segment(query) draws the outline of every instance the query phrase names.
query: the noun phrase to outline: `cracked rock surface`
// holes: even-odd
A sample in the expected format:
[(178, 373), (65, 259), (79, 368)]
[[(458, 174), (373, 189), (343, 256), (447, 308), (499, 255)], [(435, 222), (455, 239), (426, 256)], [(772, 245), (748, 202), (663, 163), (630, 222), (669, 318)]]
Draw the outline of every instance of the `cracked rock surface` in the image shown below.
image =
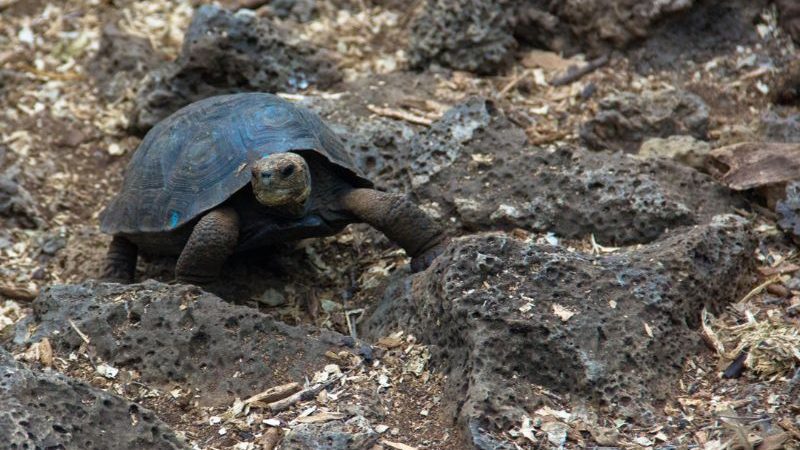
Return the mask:
[(706, 140), (708, 136), (709, 109), (703, 100), (691, 93), (679, 90), (663, 90), (637, 94), (626, 92), (610, 95), (599, 102), (600, 110), (595, 117), (582, 125), (580, 135), (584, 143), (593, 150), (620, 150), (630, 153), (637, 153), (642, 142), (648, 138), (666, 138), (673, 135), (688, 135), (700, 140)]
[(82, 449), (133, 448), (161, 450), (189, 449), (190, 448), (152, 412), (118, 396), (52, 371), (36, 371), (16, 362), (10, 354), (0, 347), (0, 435), (2, 439), (0, 448), (9, 449)]
[(698, 226), (680, 229), (650, 244), (605, 256), (593, 256), (556, 246), (542, 245), (499, 234), (480, 234), (456, 239), (431, 268), (407, 282), (399, 282), (390, 287), (365, 327), (372, 336), (382, 336), (396, 329), (406, 329), (437, 347), (434, 358), (450, 378), (449, 395), (454, 414), (471, 430), (475, 421), (483, 427), (506, 427), (545, 402), (546, 398), (531, 386), (540, 385), (558, 394), (610, 407), (647, 423), (652, 406), (663, 399), (664, 387), (675, 381), (685, 357), (704, 348), (697, 330), (703, 307), (715, 312), (740, 295), (752, 272), (749, 257), (755, 244), (748, 230), (750, 225), (739, 216), (724, 215)]
[(379, 183), (403, 186), (443, 218), (454, 217), (449, 223), (470, 231), (520, 228), (573, 238), (594, 235), (600, 242), (623, 244), (647, 242), (658, 237), (667, 229), (706, 222), (714, 215), (731, 211), (741, 202), (707, 176), (680, 164), (661, 160), (640, 160), (621, 153), (591, 152), (581, 148), (562, 148), (550, 151), (530, 146), (523, 131), (511, 122), (488, 100), (475, 97), (453, 107), (429, 128), (410, 139), (405, 138), (404, 128), (375, 127), (373, 133), (363, 126), (361, 137), (346, 141), (362, 156), (357, 161), (379, 160), (384, 155), (363, 142), (382, 144), (396, 163), (386, 167), (409, 167), (401, 172), (372, 168)]
[(184, 106), (209, 96), (250, 91), (277, 92), (293, 92), (305, 89), (312, 85), (321, 88), (328, 88), (340, 79), (332, 61), (320, 51), (302, 42), (294, 42), (288, 32), (266, 18), (259, 18), (247, 12), (234, 13), (215, 6), (205, 5), (197, 9), (185, 36), (181, 52), (177, 59), (150, 72), (138, 91), (132, 124), (133, 129), (143, 133), (162, 119)]
[(36, 342), (45, 337), (49, 337), (56, 352), (68, 352), (78, 348), (83, 340), (70, 326), (70, 320), (90, 338), (98, 356), (113, 366), (139, 371), (144, 382), (164, 386), (179, 382), (182, 386), (202, 392), (203, 404), (216, 405), (231, 403), (235, 397), (245, 398), (271, 387), (300, 379), (325, 365), (325, 351), (336, 350), (348, 342), (345, 337), (334, 332), (306, 327), (294, 327), (273, 320), (251, 308), (230, 304), (193, 286), (173, 286), (152, 281), (139, 284), (123, 285), (89, 282), (79, 285), (57, 285), (45, 289), (33, 303), (34, 313), (17, 326), (16, 343)]

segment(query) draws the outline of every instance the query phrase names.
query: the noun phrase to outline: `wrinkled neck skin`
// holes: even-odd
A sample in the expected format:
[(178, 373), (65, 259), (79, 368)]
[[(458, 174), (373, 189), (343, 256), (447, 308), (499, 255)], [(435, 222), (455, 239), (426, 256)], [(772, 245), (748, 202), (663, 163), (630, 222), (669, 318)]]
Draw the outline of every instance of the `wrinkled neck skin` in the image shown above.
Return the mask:
[(269, 198), (265, 198), (262, 190), (257, 186), (253, 185), (253, 191), (258, 202), (269, 209), (269, 213), (280, 217), (291, 218), (298, 218), (304, 216), (306, 213), (306, 208), (311, 190), (311, 184), (309, 181), (307, 188), (301, 197), (284, 204), (271, 204)]

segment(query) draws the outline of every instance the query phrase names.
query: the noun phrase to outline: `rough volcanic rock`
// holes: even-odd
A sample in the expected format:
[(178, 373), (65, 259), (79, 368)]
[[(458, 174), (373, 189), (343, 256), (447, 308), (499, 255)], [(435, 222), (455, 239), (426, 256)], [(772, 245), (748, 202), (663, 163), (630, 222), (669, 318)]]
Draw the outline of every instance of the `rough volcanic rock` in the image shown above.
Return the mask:
[(383, 119), (378, 119), (357, 125), (353, 128), (344, 128), (340, 130), (336, 130), (345, 143), (356, 165), (367, 177), (376, 182), (376, 187), (384, 189), (390, 188), (401, 191), (408, 187), (409, 169), (410, 145), (416, 134), (413, 128), (403, 122)]
[[(316, 0), (222, 0), (218, 2), (221, 6), (234, 11), (241, 9), (256, 9), (259, 16), (277, 17), (281, 19), (288, 19), (303, 23), (308, 21), (317, 16), (318, 9)], [(334, 5), (340, 7), (344, 5)]]
[(143, 132), (176, 110), (192, 102), (214, 95), (246, 91), (287, 92), (302, 90), (312, 85), (322, 88), (329, 87), (340, 78), (331, 60), (320, 52), (304, 43), (293, 43), (290, 34), (265, 18), (258, 18), (242, 9), (235, 14), (215, 6), (203, 5), (197, 9), (184, 39), (182, 50), (176, 61), (166, 64), (150, 73), (138, 92), (132, 125), (135, 130)]
[(800, 44), (800, 4), (795, 0), (775, 0), (778, 9), (780, 22), (781, 26), (790, 34), (795, 41)]
[(493, 74), (513, 61), (513, 53), (517, 46), (517, 42), (511, 33), (508, 9), (517, 7), (517, 0), (503, 0), (495, 2), (489, 2), (481, 0), (427, 0), (424, 7), (414, 20), (411, 27), (409, 57), (411, 65), (418, 68), (424, 68), (432, 62), (455, 69), (471, 71), (482, 74)]
[(272, 0), (268, 2), (271, 13), (279, 18), (286, 19), (292, 18), (301, 22), (306, 22), (312, 19), (317, 14), (317, 9), (316, 0)]
[(39, 221), (34, 202), (30, 194), (11, 177), (4, 174), (0, 176), (0, 216), (9, 218), (14, 225), (26, 228), (34, 228), (38, 226)]
[[(427, 0), (416, 12), (409, 31), (409, 56), (413, 66), (422, 68), (434, 63), (455, 69), (494, 74), (508, 66), (517, 48), (524, 46), (547, 49), (568, 54), (583, 52), (594, 55), (617, 49), (629, 49), (636, 68), (642, 71), (672, 68), (677, 61), (704, 61), (720, 54), (734, 51), (737, 45), (750, 45), (759, 38), (752, 24), (760, 20), (759, 15), (767, 5), (767, 0), (566, 0), (506, 0), (491, 2), (475, 0)], [(785, 26), (791, 30), (794, 23), (794, 6), (785, 6)]]
[(0, 225), (5, 227), (38, 228), (42, 223), (40, 213), (32, 196), (19, 182), (20, 168), (19, 163), (15, 163), (6, 160), (6, 147), (0, 145)]
[(685, 357), (705, 350), (697, 330), (701, 309), (717, 310), (740, 295), (750, 284), (751, 256), (755, 243), (746, 221), (736, 215), (719, 216), (707, 224), (676, 230), (657, 242), (601, 257), (515, 239), (505, 234), (482, 234), (456, 239), (430, 268), (410, 281), (402, 281), (391, 287), (365, 326), (368, 335), (381, 336), (401, 328), (435, 346), (434, 359), (449, 377), (447, 400), (474, 439), (481, 439), (479, 427), (507, 429), (544, 402), (533, 386), (538, 384), (560, 395), (585, 400), (647, 423), (648, 413), (664, 397), (680, 372)]
[(781, 200), (777, 201), (775, 209), (779, 217), (778, 224), (781, 228), (792, 236), (795, 240), (800, 241), (800, 182), (790, 182), (786, 184), (785, 193), (785, 198)]
[[(773, 92), (772, 99), (774, 103), (785, 105), (797, 105), (800, 101), (800, 61), (794, 60), (789, 62), (786, 66), (780, 69), (780, 73), (772, 84), (771, 91)], [(800, 5), (798, 5), (798, 21), (800, 21)]]
[(90, 74), (95, 80), (103, 96), (109, 101), (114, 101), (124, 94), (125, 90), (134, 85), (148, 72), (158, 65), (161, 59), (152, 47), (149, 40), (145, 38), (128, 34), (121, 31), (113, 24), (104, 26), (100, 40), (100, 47), (97, 54), (90, 65), (91, 70)]
[(62, 285), (45, 288), (33, 304), (34, 314), (18, 326), (15, 341), (19, 345), (49, 337), (55, 350), (60, 353), (74, 351), (83, 342), (70, 326), (70, 319), (84, 333), (89, 336), (97, 356), (114, 367), (135, 370), (141, 374), (143, 382), (161, 385), (178, 382), (188, 389), (198, 389), (202, 403), (212, 405), (227, 404), (236, 397), (245, 398), (273, 386), (302, 379), (325, 366), (324, 352), (353, 341), (333, 332), (291, 326), (277, 322), (251, 308), (230, 304), (195, 287), (182, 285), (170, 285), (149, 281), (141, 284), (123, 285), (89, 282), (78, 285)]
[(781, 114), (774, 111), (767, 111), (761, 118), (759, 126), (759, 131), (764, 141), (791, 143), (800, 143), (800, 114), (796, 113)]
[(638, 153), (641, 156), (647, 158), (667, 158), (699, 170), (704, 170), (706, 160), (711, 149), (710, 144), (707, 142), (698, 140), (690, 136), (682, 135), (674, 135), (666, 138), (651, 138), (646, 140), (642, 143)]
[(150, 411), (124, 399), (52, 371), (35, 371), (15, 362), (12, 356), (0, 348), (0, 435), (2, 439), (0, 447), (4, 449), (111, 449), (186, 449), (190, 448)]
[(667, 229), (706, 222), (714, 215), (732, 211), (738, 201), (709, 177), (679, 164), (660, 160), (639, 160), (624, 154), (596, 153), (577, 148), (562, 148), (551, 152), (528, 146), (523, 130), (511, 123), (488, 101), (475, 98), (453, 108), (438, 121), (412, 141), (408, 166), (410, 170), (408, 183), (419, 201), (427, 205), (433, 205), (449, 223), (472, 231), (520, 228), (542, 232), (551, 231), (563, 237), (583, 237), (593, 234), (601, 242), (619, 244), (646, 242), (656, 238)]
[(653, 137), (665, 138), (674, 135), (690, 135), (698, 139), (707, 140), (709, 109), (702, 99), (691, 93), (679, 90), (647, 91), (640, 94), (625, 92), (618, 94), (612, 94), (599, 102), (600, 109), (596, 116), (581, 126), (580, 135), (584, 143), (593, 150), (621, 150), (631, 153), (637, 152), (643, 140)]
[(369, 422), (362, 416), (357, 416), (345, 421), (335, 421), (318, 424), (302, 424), (292, 429), (286, 436), (281, 444), (281, 449), (288, 450), (370, 450), (377, 443), (380, 436), (371, 426)]
[[(610, 48), (622, 48), (635, 41), (646, 37), (654, 24), (678, 12), (690, 9), (696, 2), (692, 0), (611, 0), (570, 0), (562, 2), (554, 1), (545, 2), (533, 0), (525, 2), (527, 9), (533, 9), (532, 5), (549, 4), (549, 10), (555, 10), (560, 19), (577, 39), (579, 46), (587, 50), (598, 50)], [(532, 41), (547, 44), (555, 50), (559, 50), (559, 33), (557, 29), (548, 29), (545, 21), (535, 21), (533, 25), (538, 25), (538, 31), (523, 20), (519, 24), (527, 25), (526, 29), (539, 34)], [(546, 14), (543, 7), (539, 6), (536, 17)], [(543, 34), (541, 29), (546, 30)], [(520, 16), (525, 17), (524, 13)]]
[[(646, 36), (652, 24), (673, 13), (687, 9), (693, 5), (693, 0), (676, 0), (660, 1), (616, 0), (610, 3), (604, 0), (559, 1), (541, 0), (505, 0), (497, 2), (488, 2), (477, 0), (428, 0), (415, 16), (410, 30), (409, 53), (411, 64), (416, 67), (425, 67), (434, 62), (454, 69), (471, 71), (484, 74), (495, 73), (507, 66), (513, 58), (515, 49), (521, 44), (543, 47), (559, 52), (574, 53), (581, 49), (597, 52), (614, 47), (619, 48)], [(626, 11), (626, 15), (617, 12)]]
[[(762, 42), (754, 24), (762, 22), (761, 14), (768, 5), (769, 0), (694, 0), (673, 2), (673, 4), (682, 3), (688, 7), (678, 13), (663, 17), (664, 20), (657, 20), (646, 30), (647, 36), (640, 44), (627, 52), (629, 59), (636, 70), (643, 73), (666, 70), (675, 70), (676, 66), (688, 63), (703, 63), (721, 55), (730, 55), (735, 58), (737, 45), (744, 47)], [(690, 3), (695, 3), (689, 8)]]

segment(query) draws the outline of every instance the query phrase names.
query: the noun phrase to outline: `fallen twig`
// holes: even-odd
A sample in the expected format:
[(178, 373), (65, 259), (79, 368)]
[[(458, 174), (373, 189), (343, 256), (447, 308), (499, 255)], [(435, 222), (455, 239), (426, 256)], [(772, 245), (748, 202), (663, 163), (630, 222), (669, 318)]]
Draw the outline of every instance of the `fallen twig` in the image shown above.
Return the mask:
[(276, 413), (284, 411), (293, 405), (302, 401), (313, 399), (323, 389), (333, 383), (341, 379), (342, 375), (339, 375), (324, 383), (320, 383), (299, 391), (288, 397), (268, 404), (267, 407), (271, 412)]
[(285, 398), (301, 390), (301, 388), (299, 384), (295, 382), (285, 384), (271, 388), (258, 394), (252, 396), (244, 401), (244, 404), (249, 404), (264, 403), (269, 404)]
[(7, 297), (13, 300), (22, 301), (31, 301), (35, 299), (38, 293), (27, 289), (12, 286), (4, 285), (0, 285), (0, 295)]
[(74, 330), (81, 338), (86, 344), (90, 344), (90, 338), (80, 330), (74, 322), (73, 320), (69, 319), (69, 323)]
[(776, 282), (782, 282), (782, 275), (779, 274), (768, 279), (762, 283), (757, 286), (749, 292), (741, 299), (736, 303), (742, 304), (754, 296), (760, 293), (770, 285)]
[(380, 107), (373, 105), (367, 105), (367, 108), (371, 111), (379, 115), (386, 117), (402, 120), (419, 125), (429, 126), (434, 122), (430, 119), (422, 116), (416, 115), (406, 111), (389, 108)]
[(609, 54), (606, 54), (589, 62), (584, 66), (568, 70), (566, 74), (551, 80), (549, 84), (552, 86), (564, 86), (576, 81), (584, 76), (605, 65), (611, 60)]
[(525, 70), (516, 76), (499, 91), (496, 96), (497, 98), (501, 98), (504, 96), (512, 89), (516, 86), (525, 78), (530, 74), (531, 71)]
[(412, 446), (400, 443), (384, 440), (379, 441), (384, 445), (398, 450), (417, 450), (417, 448)]

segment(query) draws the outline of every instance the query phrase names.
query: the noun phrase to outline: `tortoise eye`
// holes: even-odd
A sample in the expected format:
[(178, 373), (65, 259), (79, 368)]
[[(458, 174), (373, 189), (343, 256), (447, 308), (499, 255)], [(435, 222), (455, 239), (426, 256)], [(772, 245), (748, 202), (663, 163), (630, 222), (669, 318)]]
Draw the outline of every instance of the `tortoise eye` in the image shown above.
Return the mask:
[(285, 177), (291, 176), (294, 173), (295, 167), (294, 165), (288, 165), (281, 170), (281, 174)]

